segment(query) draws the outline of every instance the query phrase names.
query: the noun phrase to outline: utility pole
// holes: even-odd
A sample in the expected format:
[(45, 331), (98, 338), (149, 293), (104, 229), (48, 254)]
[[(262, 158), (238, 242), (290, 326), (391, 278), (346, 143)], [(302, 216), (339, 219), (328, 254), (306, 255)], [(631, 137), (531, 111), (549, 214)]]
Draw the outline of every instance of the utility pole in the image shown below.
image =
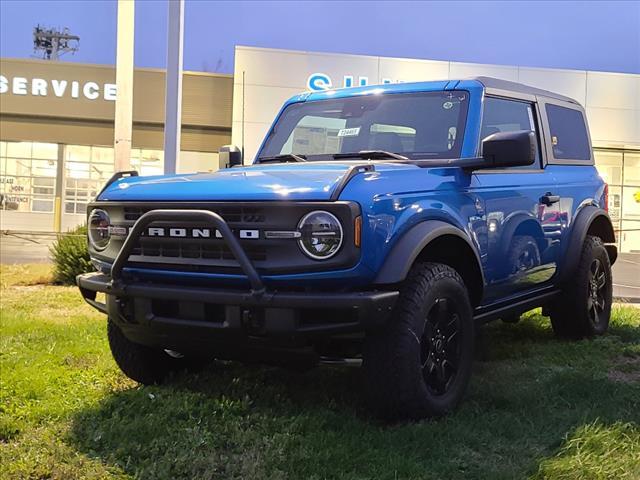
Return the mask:
[(61, 30), (54, 28), (48, 29), (37, 25), (33, 30), (33, 36), (34, 52), (42, 51), (42, 58), (55, 61), (62, 55), (66, 53), (75, 53), (79, 48), (80, 37), (76, 35), (72, 35), (67, 27)]
[(180, 153), (181, 127), (182, 81), (183, 53), (184, 9), (184, 0), (168, 0), (168, 25), (166, 82), (165, 101), (164, 146), (164, 174), (171, 174), (176, 173), (178, 158)]
[(135, 4), (134, 0), (118, 0), (117, 13), (117, 43), (116, 76), (117, 94), (115, 104), (114, 142), (115, 166), (115, 171), (130, 170), (132, 129), (133, 99), (134, 42), (134, 32)]

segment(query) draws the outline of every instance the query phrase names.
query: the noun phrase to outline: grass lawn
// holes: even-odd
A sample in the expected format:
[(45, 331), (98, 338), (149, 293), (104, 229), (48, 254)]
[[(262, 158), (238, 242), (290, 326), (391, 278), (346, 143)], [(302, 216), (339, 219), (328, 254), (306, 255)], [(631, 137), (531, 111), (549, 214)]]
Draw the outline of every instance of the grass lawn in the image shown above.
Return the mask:
[(75, 288), (36, 284), (48, 276), (42, 267), (2, 267), (0, 346), (0, 478), (67, 479), (79, 478), (316, 479), (523, 479), (640, 479), (640, 308), (615, 308), (610, 333), (595, 340), (575, 342), (556, 341), (547, 320), (533, 312), (517, 325), (495, 323), (483, 328), (472, 382), (465, 401), (456, 413), (444, 419), (413, 424), (383, 425), (368, 417), (359, 399), (360, 372), (356, 369), (320, 368), (303, 375), (272, 368), (216, 363), (200, 374), (176, 376), (168, 386), (141, 387), (121, 375), (111, 358), (106, 340), (105, 319), (83, 303)]

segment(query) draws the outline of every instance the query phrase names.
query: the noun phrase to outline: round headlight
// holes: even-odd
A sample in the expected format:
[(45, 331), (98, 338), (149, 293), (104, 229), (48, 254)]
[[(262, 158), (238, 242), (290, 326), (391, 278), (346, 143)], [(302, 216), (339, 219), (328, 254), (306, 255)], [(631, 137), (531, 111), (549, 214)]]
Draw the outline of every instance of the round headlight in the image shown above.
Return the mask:
[(97, 250), (103, 250), (108, 246), (110, 239), (110, 218), (106, 211), (99, 209), (95, 209), (90, 212), (88, 223), (88, 236), (90, 244)]
[(338, 252), (343, 242), (343, 229), (338, 219), (331, 213), (324, 211), (313, 211), (304, 216), (299, 222), (298, 229), (301, 235), (298, 241), (304, 253), (312, 259), (323, 260), (330, 258)]

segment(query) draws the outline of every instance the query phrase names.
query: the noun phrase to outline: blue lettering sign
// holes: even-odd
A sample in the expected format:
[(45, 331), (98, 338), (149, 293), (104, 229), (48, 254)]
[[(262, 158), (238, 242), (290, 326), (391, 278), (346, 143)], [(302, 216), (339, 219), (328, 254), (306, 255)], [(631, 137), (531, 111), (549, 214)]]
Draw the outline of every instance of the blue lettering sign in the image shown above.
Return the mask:
[(329, 76), (325, 74), (321, 73), (314, 73), (309, 76), (307, 82), (307, 89), (314, 91), (320, 91), (330, 89), (332, 86), (331, 80)]

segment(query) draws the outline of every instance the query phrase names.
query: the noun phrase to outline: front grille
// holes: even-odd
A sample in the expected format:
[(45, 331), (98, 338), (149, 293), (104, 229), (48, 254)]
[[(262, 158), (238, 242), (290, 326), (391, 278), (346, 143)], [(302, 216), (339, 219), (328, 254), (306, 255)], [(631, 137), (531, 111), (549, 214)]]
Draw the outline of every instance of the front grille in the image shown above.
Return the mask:
[[(183, 209), (212, 211), (221, 216), (238, 239), (243, 250), (261, 274), (275, 274), (322, 271), (353, 266), (358, 260), (360, 252), (349, 239), (353, 238), (353, 219), (360, 213), (358, 205), (350, 202), (290, 202), (286, 201), (242, 202), (97, 202), (90, 207), (108, 209), (114, 227), (131, 228), (140, 217), (148, 211), (160, 209), (178, 210)], [(154, 222), (148, 227), (162, 229), (162, 234), (145, 232), (136, 242), (127, 262), (128, 266), (148, 270), (183, 271), (209, 273), (242, 274), (241, 268), (224, 240), (215, 234), (215, 227), (204, 223), (184, 221), (177, 218), (175, 222)], [(334, 257), (322, 262), (307, 257), (300, 248), (295, 238), (267, 238), (265, 231), (295, 231), (300, 220), (312, 210), (330, 210), (339, 218), (344, 228), (345, 238), (342, 250)], [(116, 257), (124, 241), (124, 236), (114, 236), (108, 248), (104, 251), (91, 253), (95, 258), (108, 262)], [(173, 228), (186, 229), (186, 236), (170, 236)], [(202, 232), (208, 229), (208, 233), (195, 235), (194, 230)]]
[[(164, 238), (141, 237), (137, 243), (131, 254), (131, 260), (137, 263), (149, 263), (157, 265), (161, 264), (165, 265), (190, 263), (206, 267), (212, 267), (219, 266), (227, 268), (238, 267), (235, 258), (223, 239), (215, 238)], [(222, 216), (232, 230), (248, 229), (255, 228), (259, 224), (264, 224), (267, 218), (263, 207), (241, 205), (237, 206), (220, 205), (209, 209)], [(258, 262), (267, 262), (267, 249), (262, 245), (252, 245), (250, 241), (241, 241), (244, 250), (251, 261)], [(132, 225), (145, 213), (151, 209), (137, 206), (123, 208), (123, 216), (128, 225)], [(197, 228), (210, 227), (206, 225), (180, 223), (175, 225), (190, 228)]]

